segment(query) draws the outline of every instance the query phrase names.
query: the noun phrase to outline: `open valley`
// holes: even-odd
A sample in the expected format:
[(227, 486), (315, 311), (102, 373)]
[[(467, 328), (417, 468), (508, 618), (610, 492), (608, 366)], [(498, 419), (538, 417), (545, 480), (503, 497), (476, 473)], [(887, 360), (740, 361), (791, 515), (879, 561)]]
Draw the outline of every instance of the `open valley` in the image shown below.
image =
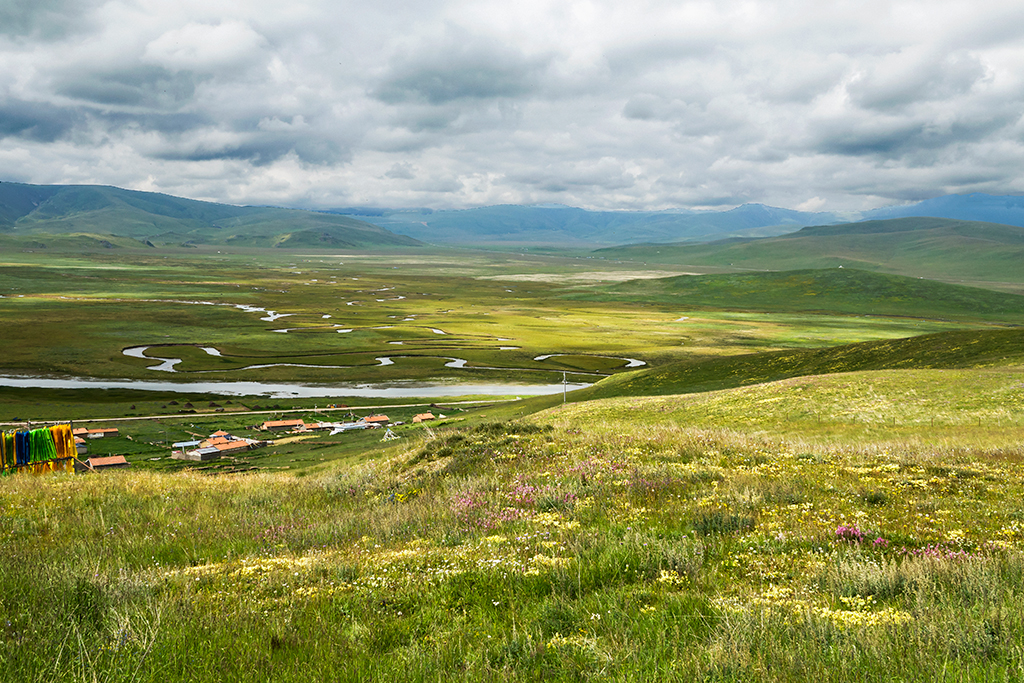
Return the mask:
[[(430, 248), (345, 253), (202, 247), (190, 249), (21, 250), (5, 253), (0, 271), (2, 338), (0, 417), (7, 430), (66, 422), (80, 428), (117, 427), (117, 434), (86, 439), (89, 459), (124, 458), (127, 468), (87, 473), (13, 474), (0, 479), (0, 660), (7, 680), (882, 680), (899, 660), (908, 680), (1000, 680), (1018, 677), (1024, 643), (1024, 536), (1019, 501), (1024, 492), (1024, 298), (998, 291), (846, 269), (763, 272), (646, 267), (640, 262), (599, 260), (587, 251), (510, 252)], [(170, 457), (218, 436), (254, 445), (213, 456)]]

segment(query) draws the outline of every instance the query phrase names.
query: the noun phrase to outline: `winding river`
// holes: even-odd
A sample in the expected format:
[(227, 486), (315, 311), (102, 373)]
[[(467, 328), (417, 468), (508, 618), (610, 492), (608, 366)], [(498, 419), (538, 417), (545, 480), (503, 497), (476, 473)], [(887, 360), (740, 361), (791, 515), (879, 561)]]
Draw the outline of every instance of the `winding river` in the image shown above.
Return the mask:
[[(457, 369), (478, 370), (514, 370), (528, 372), (550, 372), (559, 370), (547, 370), (535, 368), (486, 366), (468, 366), (468, 359), (442, 356), (391, 356), (375, 357), (379, 367), (395, 365), (394, 358), (412, 357), (421, 358), (436, 358), (446, 360), (445, 367)], [(152, 361), (159, 361), (156, 365), (148, 366), (148, 370), (172, 373), (177, 373), (175, 366), (182, 362), (182, 358), (151, 356), (145, 354), (149, 349), (160, 345), (127, 347), (121, 352), (127, 356)], [(253, 364), (228, 370), (200, 370), (188, 371), (188, 374), (200, 374), (218, 372), (236, 372), (240, 370), (252, 370), (279, 367), (292, 367), (334, 369), (349, 369), (366, 366), (310, 364), (286, 362)], [(646, 362), (634, 359), (608, 356), (598, 356), (604, 358), (627, 361), (626, 368), (642, 367)], [(218, 349), (208, 346), (197, 347), (212, 356), (223, 357)], [(542, 361), (552, 357), (579, 355), (577, 354), (548, 354), (535, 357), (534, 361)], [(572, 370), (570, 374), (579, 375), (605, 376), (605, 373)], [(501, 350), (517, 347), (500, 347)], [(167, 347), (178, 346), (168, 343)], [(394, 345), (403, 342), (389, 342)]]
[[(124, 389), (184, 393), (202, 393), (232, 396), (265, 396), (271, 398), (355, 397), (360, 398), (423, 398), (469, 396), (532, 396), (554, 394), (564, 391), (562, 383), (521, 385), (515, 384), (428, 383), (408, 382), (343, 384), (325, 385), (258, 382), (181, 382), (134, 380), (107, 380), (91, 378), (56, 378), (0, 376), (0, 386), (21, 388), (84, 389)], [(591, 385), (583, 383), (567, 383), (564, 388), (571, 391)]]

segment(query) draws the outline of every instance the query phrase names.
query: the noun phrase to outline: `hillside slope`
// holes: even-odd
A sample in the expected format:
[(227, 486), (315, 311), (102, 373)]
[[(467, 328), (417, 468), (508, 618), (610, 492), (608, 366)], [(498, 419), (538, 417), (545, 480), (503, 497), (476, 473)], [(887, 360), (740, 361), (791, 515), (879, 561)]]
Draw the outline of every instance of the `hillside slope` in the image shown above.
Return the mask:
[(242, 207), (185, 199), (156, 193), (140, 192), (102, 186), (37, 186), (0, 182), (0, 232), (19, 237), (47, 234), (87, 233), (148, 240), (156, 244), (207, 243), (246, 246), (286, 245), (291, 234), (312, 230), (331, 235), (331, 240), (308, 243), (302, 240), (291, 246), (368, 247), (415, 246), (421, 242), (403, 235), (398, 235), (372, 224), (342, 216), (298, 210), (266, 207)]
[(619, 396), (664, 395), (700, 392), (749, 385), (795, 377), (857, 371), (896, 369), (956, 369), (993, 366), (1024, 365), (1024, 329), (1003, 329), (999, 330), (969, 330), (937, 333), (903, 339), (874, 341), (810, 350), (788, 350), (723, 357), (688, 360), (610, 377), (589, 388), (572, 393), (576, 401)]
[(624, 259), (645, 262), (720, 266), (757, 269), (786, 270), (846, 267), (946, 280), (960, 278), (1024, 283), (1024, 227), (940, 218), (899, 218), (887, 220), (809, 227), (787, 235), (757, 239), (719, 241), (705, 244), (651, 244), (595, 250), (595, 255), (608, 259)]
[(1024, 296), (897, 275), (890, 275), (849, 268), (833, 268), (772, 272), (739, 273), (636, 280), (597, 287), (571, 296), (578, 299), (658, 302), (687, 307), (734, 310), (793, 311), (825, 311), (839, 313), (944, 318), (993, 319), (1024, 323)]

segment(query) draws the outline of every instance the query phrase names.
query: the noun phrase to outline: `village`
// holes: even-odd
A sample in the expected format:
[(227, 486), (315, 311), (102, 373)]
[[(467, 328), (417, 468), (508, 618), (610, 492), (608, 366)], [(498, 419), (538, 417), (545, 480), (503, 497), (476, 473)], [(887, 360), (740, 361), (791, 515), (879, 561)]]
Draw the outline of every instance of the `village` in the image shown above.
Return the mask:
[[(7, 474), (21, 471), (36, 473), (64, 471), (82, 474), (129, 468), (132, 464), (127, 453), (110, 452), (141, 444), (137, 439), (115, 427), (73, 427), (68, 422), (47, 427), (26, 428), (18, 431), (5, 432), (0, 443), (0, 473)], [(350, 413), (348, 421), (309, 420), (300, 418), (270, 420), (230, 431), (221, 427), (203, 437), (201, 433), (189, 432), (192, 438), (171, 443), (169, 455), (147, 455), (146, 464), (166, 460), (206, 463), (226, 459), (233, 462), (241, 454), (278, 445), (293, 444), (315, 436), (332, 436), (370, 430), (383, 430), (380, 442), (387, 442), (402, 438), (391, 429), (407, 424), (402, 420), (393, 420), (387, 414), (377, 413), (359, 417)], [(414, 414), (407, 420), (414, 425), (446, 418), (444, 414), (428, 412)], [(107, 441), (118, 440), (108, 448), (97, 448), (99, 453), (90, 454), (90, 445), (96, 447), (101, 439)], [(231, 431), (258, 432), (260, 437), (235, 435)], [(145, 442), (151, 447), (160, 448), (160, 442)]]

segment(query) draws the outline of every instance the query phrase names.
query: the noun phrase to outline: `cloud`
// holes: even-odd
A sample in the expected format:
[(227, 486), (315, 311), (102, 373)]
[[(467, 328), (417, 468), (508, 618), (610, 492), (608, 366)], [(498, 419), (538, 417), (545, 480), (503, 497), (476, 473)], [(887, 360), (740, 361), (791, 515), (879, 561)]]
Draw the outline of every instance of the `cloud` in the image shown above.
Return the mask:
[(35, 142), (46, 143), (57, 141), (67, 136), (76, 126), (83, 122), (84, 117), (82, 112), (73, 108), (59, 107), (52, 104), (17, 100), (0, 101), (0, 137), (18, 137)]
[(387, 0), (371, 4), (340, 0), (144, 3), (92, 0), (8, 0), (0, 5), (0, 161), (9, 177), (32, 182), (98, 182), (226, 201), (330, 207), (344, 205), (461, 207), (492, 203), (563, 203), (603, 209), (723, 206), (748, 201), (846, 211), (960, 191), (1024, 192), (1019, 169), (1024, 162), (1024, 37), (1016, 29), (1024, 10), (997, 0), (913, 2), (909, 0), (866, 0), (858, 4), (816, 3), (805, 0), (754, 0), (555, 3), (529, 0), (520, 3)]
[(396, 163), (383, 175), (387, 178), (409, 180), (414, 179), (416, 176), (414, 169), (410, 164), (404, 163)]
[(393, 60), (383, 78), (372, 94), (384, 103), (422, 102), (437, 105), (463, 100), (477, 100), (499, 98), (520, 98), (536, 92), (548, 61), (543, 57), (528, 57), (513, 47), (457, 34), (445, 36), (442, 41), (424, 43), (410, 53), (400, 55)]
[(172, 72), (160, 67), (139, 65), (128, 69), (94, 72), (72, 73), (58, 77), (55, 81), (54, 88), (55, 94), (100, 105), (140, 107), (162, 110), (174, 109), (193, 99), (199, 79), (191, 72)]
[(43, 40), (51, 40), (61, 37), (74, 27), (75, 21), (83, 11), (83, 3), (72, 0), (4, 0), (0, 5), (0, 35), (19, 36), (33, 36)]
[(191, 22), (182, 27), (170, 30), (148, 43), (142, 56), (142, 61), (175, 70), (216, 71), (246, 64), (256, 59), (266, 40), (244, 21), (228, 20), (215, 24), (208, 24)]

